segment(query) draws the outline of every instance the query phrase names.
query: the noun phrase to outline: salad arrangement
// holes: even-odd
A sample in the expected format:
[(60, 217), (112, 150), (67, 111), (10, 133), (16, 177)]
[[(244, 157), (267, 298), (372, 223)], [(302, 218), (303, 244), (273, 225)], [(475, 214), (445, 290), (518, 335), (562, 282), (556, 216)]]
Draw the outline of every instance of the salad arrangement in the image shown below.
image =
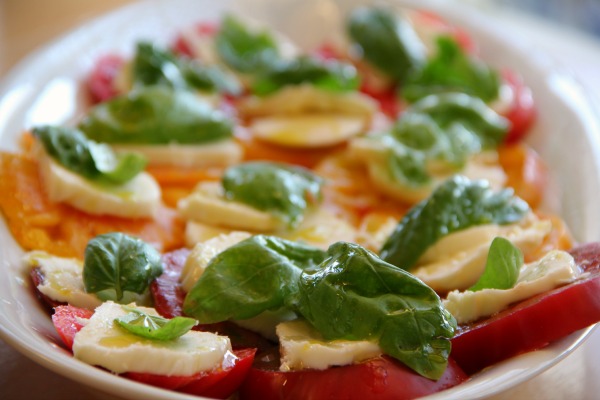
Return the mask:
[(140, 41), (131, 60), (113, 54), (101, 59), (87, 81), (95, 103), (76, 127), (38, 126), (23, 135), (21, 154), (3, 153), (0, 186), (16, 196), (0, 198), (0, 207), (16, 240), (28, 251), (24, 260), (37, 295), (52, 308), (52, 319), (66, 347), (82, 361), (144, 383), (208, 397), (225, 398), (235, 393), (243, 398), (414, 398), (458, 385), (482, 369), (523, 352), (534, 350), (600, 319), (597, 295), (598, 243), (575, 246), (561, 217), (538, 211), (548, 179), (543, 161), (521, 140), (536, 115), (530, 93), (512, 71), (497, 72), (478, 59), (476, 46), (466, 33), (429, 14), (410, 11), (402, 14), (379, 8), (358, 8), (347, 19), (347, 43), (302, 53), (287, 39), (233, 15), (182, 33), (168, 50)]

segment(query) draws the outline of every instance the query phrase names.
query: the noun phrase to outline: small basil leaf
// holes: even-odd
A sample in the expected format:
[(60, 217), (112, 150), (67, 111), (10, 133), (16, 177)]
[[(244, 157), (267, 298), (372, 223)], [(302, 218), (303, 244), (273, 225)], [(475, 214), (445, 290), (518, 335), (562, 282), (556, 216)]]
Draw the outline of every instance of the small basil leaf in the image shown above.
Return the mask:
[(409, 22), (390, 9), (370, 7), (362, 7), (356, 9), (350, 16), (347, 27), (350, 37), (365, 59), (396, 82), (404, 82), (411, 72), (416, 69), (420, 69), (426, 61), (425, 48)]
[(422, 152), (414, 151), (402, 145), (394, 145), (389, 149), (387, 166), (393, 180), (408, 186), (417, 187), (431, 183), (431, 178), (428, 173), (426, 167), (426, 158)]
[(433, 244), (446, 235), (478, 225), (491, 224), (497, 224), (501, 225), (513, 223), (522, 219), (530, 210), (526, 202), (515, 196), (512, 189), (504, 189), (494, 193), (488, 182), (483, 180), (473, 181), (461, 176), (455, 176), (442, 184), (426, 199), (414, 206), (401, 220), (382, 248), (380, 255), (383, 260), (406, 270), (410, 270), (416, 263), (422, 254)]
[(33, 128), (34, 135), (39, 138), (44, 147), (45, 151), (64, 167), (92, 181), (114, 184), (122, 184), (128, 182), (140, 173), (146, 167), (147, 159), (138, 153), (131, 153), (115, 154), (110, 147), (105, 144), (99, 144), (86, 138), (84, 134), (76, 129), (61, 127), (44, 126)]
[(122, 233), (110, 233), (97, 236), (88, 242), (84, 255), (83, 279), (86, 292), (95, 293), (105, 300), (122, 301), (126, 299), (125, 292), (130, 292), (141, 294), (147, 290), (151, 282), (162, 273), (162, 266), (160, 254), (155, 248), (139, 239)]
[(522, 252), (507, 239), (500, 237), (496, 237), (492, 242), (489, 251), (484, 272), (483, 273), (476, 284), (469, 288), (470, 291), (478, 291), (484, 289), (501, 289), (503, 290), (512, 288), (516, 284), (521, 266), (524, 264), (524, 257)]
[(359, 87), (359, 78), (356, 69), (350, 64), (332, 60), (322, 60), (312, 57), (304, 56), (293, 60), (280, 62), (275, 64), (266, 72), (258, 77), (253, 86), (253, 92), (258, 95), (267, 95), (276, 91), (287, 85), (298, 85), (304, 83), (311, 84), (322, 89), (337, 92), (343, 92), (355, 90)]
[(356, 244), (339, 242), (331, 246), (327, 252), (328, 256), (316, 270), (306, 271), (301, 275), (297, 304), (298, 311), (328, 340), (344, 339), (377, 341), (385, 353), (399, 360), (420, 374), (432, 379), (440, 378), (446, 367), (456, 324), (455, 320), (444, 308), (440, 299), (434, 291), (413, 275), (383, 261), (372, 253)]
[(485, 103), (490, 102), (498, 97), (500, 85), (500, 75), (480, 61), (468, 57), (461, 49), (457, 42), (452, 37), (439, 37), (436, 42), (438, 47), (436, 55), (422, 68), (410, 75), (402, 88), (402, 96), (411, 103), (428, 95), (449, 92), (460, 92), (481, 98)]
[(215, 38), (215, 43), (216, 49), (220, 57), (228, 66), (237, 71), (245, 73), (254, 73), (262, 71), (268, 68), (280, 59), (279, 52), (275, 40), (271, 34), (265, 30), (253, 32), (249, 29), (239, 20), (230, 15), (226, 15), (221, 22), (220, 28)]
[(167, 144), (171, 143), (188, 144), (198, 144), (214, 142), (231, 138), (233, 130), (233, 123), (221, 112), (212, 108), (209, 104), (191, 93), (158, 86), (150, 86), (136, 89), (125, 96), (118, 97), (100, 104), (93, 108), (80, 124), (80, 128), (87, 137), (100, 142), (109, 143), (132, 144)]
[(141, 42), (137, 44), (137, 50), (132, 62), (132, 76), (134, 87), (156, 85), (164, 86), (175, 89), (193, 89), (208, 92), (221, 92), (237, 94), (242, 90), (240, 84), (233, 75), (227, 74), (215, 66), (203, 66), (194, 60), (177, 57), (173, 52), (161, 49), (151, 43)]
[(193, 328), (199, 322), (194, 319), (180, 316), (170, 319), (166, 319), (160, 316), (151, 315), (136, 308), (123, 306), (123, 309), (129, 313), (114, 320), (117, 325), (131, 333), (144, 338), (153, 340), (166, 341), (174, 340), (182, 336)]
[(257, 235), (240, 242), (220, 253), (211, 260), (205, 271), (185, 299), (183, 307), (185, 314), (197, 319), (202, 323), (210, 323), (224, 321), (230, 319), (244, 319), (253, 317), (264, 311), (278, 309), (284, 306), (286, 302), (297, 290), (298, 280), (302, 270), (316, 267), (325, 257), (325, 252), (317, 248), (273, 237)]
[(301, 221), (305, 212), (310, 205), (320, 200), (322, 179), (305, 168), (278, 163), (266, 162), (248, 162), (230, 168), (225, 171), (222, 180), (225, 197), (229, 200), (240, 202), (262, 211), (272, 212), (284, 220), (292, 227), (297, 226)]

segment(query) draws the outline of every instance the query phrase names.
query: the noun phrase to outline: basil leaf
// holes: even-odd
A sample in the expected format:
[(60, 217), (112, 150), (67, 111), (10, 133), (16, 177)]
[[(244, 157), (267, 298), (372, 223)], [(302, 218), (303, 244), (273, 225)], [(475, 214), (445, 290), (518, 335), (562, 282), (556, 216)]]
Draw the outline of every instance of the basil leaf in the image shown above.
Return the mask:
[(280, 59), (279, 53), (276, 42), (272, 35), (266, 30), (254, 32), (249, 29), (239, 20), (228, 14), (222, 19), (220, 28), (215, 38), (215, 43), (216, 49), (220, 57), (228, 66), (237, 71), (244, 73), (254, 73), (262, 71), (268, 68)]
[(147, 163), (146, 158), (137, 153), (131, 153), (115, 154), (111, 148), (105, 144), (99, 144), (87, 139), (83, 133), (76, 129), (63, 127), (44, 126), (34, 128), (33, 133), (40, 140), (46, 152), (65, 168), (92, 181), (111, 184), (122, 184), (131, 180), (143, 170)]
[(469, 288), (470, 291), (478, 291), (484, 289), (508, 289), (513, 288), (517, 281), (520, 269), (524, 262), (524, 257), (522, 252), (507, 239), (500, 237), (496, 237), (492, 242), (489, 251), (484, 272), (479, 279), (476, 284)]
[(174, 340), (182, 336), (193, 328), (199, 322), (194, 319), (180, 316), (170, 319), (166, 319), (160, 316), (151, 315), (136, 308), (123, 306), (123, 309), (129, 313), (114, 320), (117, 325), (131, 333), (144, 338), (153, 340), (166, 341)]
[(79, 127), (87, 137), (100, 142), (127, 144), (167, 144), (171, 143), (190, 144), (198, 144), (214, 142), (232, 138), (233, 124), (225, 115), (191, 93), (158, 86), (151, 86), (136, 89), (125, 96), (121, 96), (95, 106), (83, 120)]
[(422, 254), (433, 244), (446, 235), (478, 225), (491, 224), (497, 224), (501, 225), (513, 223), (522, 219), (530, 210), (526, 202), (515, 196), (512, 189), (504, 189), (494, 193), (488, 182), (482, 180), (472, 181), (465, 177), (456, 176), (442, 184), (433, 192), (431, 196), (414, 206), (401, 220), (382, 248), (380, 254), (383, 260), (406, 270), (410, 270), (416, 263)]
[(332, 60), (322, 60), (312, 57), (304, 56), (293, 60), (280, 62), (275, 64), (266, 72), (258, 77), (253, 86), (253, 92), (258, 95), (267, 95), (276, 91), (287, 85), (298, 85), (304, 83), (308, 83), (322, 89), (337, 92), (345, 92), (359, 89), (359, 78), (356, 69), (350, 64)]
[(209, 92), (223, 92), (233, 94), (239, 94), (241, 90), (240, 84), (235, 77), (222, 71), (217, 66), (203, 66), (194, 60), (177, 57), (173, 52), (161, 49), (151, 43), (141, 42), (137, 44), (137, 50), (132, 62), (132, 75), (134, 87), (155, 85), (164, 86), (175, 89), (184, 89), (189, 90), (194, 89)]
[(322, 179), (317, 176), (307, 169), (280, 163), (264, 162), (248, 162), (231, 167), (226, 170), (222, 178), (225, 197), (229, 200), (240, 202), (262, 211), (272, 212), (284, 220), (292, 227), (297, 226), (301, 221), (305, 212), (311, 204), (316, 203), (321, 197), (321, 191)]
[(139, 239), (122, 233), (109, 233), (97, 236), (88, 242), (84, 255), (83, 279), (86, 292), (96, 294), (103, 300), (126, 301), (125, 291), (141, 294), (147, 290), (151, 282), (162, 273), (162, 264), (160, 254), (155, 248)]
[(205, 271), (185, 298), (183, 306), (185, 314), (194, 317), (202, 323), (210, 323), (224, 321), (230, 319), (245, 319), (253, 317), (267, 310), (273, 310), (283, 307), (296, 291), (300, 274), (303, 270), (316, 267), (325, 257), (325, 252), (317, 248), (273, 237), (257, 235), (240, 242), (220, 253), (211, 260)]
[(426, 164), (427, 160), (423, 152), (414, 151), (400, 144), (390, 146), (386, 165), (391, 176), (395, 182), (400, 182), (408, 186), (417, 187), (431, 183), (431, 178), (428, 173)]
[(410, 102), (414, 102), (428, 95), (449, 92), (462, 92), (480, 98), (485, 102), (490, 102), (498, 97), (501, 82), (499, 74), (480, 61), (472, 58), (465, 54), (455, 40), (450, 37), (438, 37), (437, 42), (437, 53), (425, 66), (409, 76), (402, 88), (401, 95)]
[(339, 242), (330, 247), (326, 258), (317, 270), (305, 272), (301, 275), (297, 305), (299, 312), (328, 340), (344, 339), (349, 340), (376, 340), (385, 353), (399, 360), (420, 374), (432, 379), (439, 379), (446, 368), (451, 347), (450, 339), (454, 334), (456, 322), (450, 313), (445, 310), (439, 297), (433, 290), (411, 274), (385, 262), (369, 251), (355, 244)]
[(384, 8), (366, 7), (354, 9), (347, 24), (347, 29), (351, 39), (366, 60), (396, 82), (404, 82), (411, 72), (416, 69), (420, 69), (426, 61), (425, 48), (409, 22), (398, 15), (392, 10)]

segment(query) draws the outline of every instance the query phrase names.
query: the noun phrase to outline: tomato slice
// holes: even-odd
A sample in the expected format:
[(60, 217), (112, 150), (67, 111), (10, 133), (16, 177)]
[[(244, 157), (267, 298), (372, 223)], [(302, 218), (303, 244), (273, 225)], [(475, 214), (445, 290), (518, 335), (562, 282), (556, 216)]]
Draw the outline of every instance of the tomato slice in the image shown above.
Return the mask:
[(419, 375), (402, 364), (386, 356), (351, 365), (329, 368), (325, 370), (306, 370), (283, 372), (270, 367), (257, 365), (263, 358), (270, 359), (279, 358), (274, 354), (257, 356), (257, 362), (248, 374), (247, 378), (240, 388), (239, 396), (240, 400), (275, 400), (279, 399), (294, 400), (314, 399), (312, 400), (331, 399), (359, 400), (376, 398), (380, 400), (395, 399), (411, 399), (434, 393), (457, 385), (469, 378), (452, 359), (449, 364), (444, 374), (437, 382)]
[[(234, 357), (226, 368), (208, 372), (203, 372), (189, 376), (170, 376), (147, 373), (128, 372), (121, 375), (129, 379), (159, 387), (198, 395), (224, 399), (232, 395), (244, 380), (253, 362), (256, 351), (255, 348), (233, 350)], [(76, 333), (83, 328), (82, 319), (89, 319), (93, 315), (93, 311), (68, 305), (56, 307), (52, 317), (53, 323), (59, 335), (68, 349), (72, 350), (73, 343)]]
[(98, 60), (88, 79), (88, 86), (92, 99), (94, 103), (102, 102), (110, 99), (118, 95), (119, 93), (115, 85), (115, 79), (124, 65), (125, 63), (124, 59), (116, 55), (111, 54), (102, 57)]
[(54, 326), (62, 340), (68, 349), (72, 350), (75, 334), (81, 330), (83, 326), (81, 319), (90, 319), (94, 311), (68, 305), (56, 307), (52, 319)]
[(496, 363), (520, 354), (542, 348), (549, 343), (600, 321), (600, 257), (600, 243), (590, 243), (578, 247), (570, 251), (576, 262), (587, 274), (580, 280), (526, 300), (485, 320), (461, 327), (452, 341), (452, 356), (465, 372), (471, 374)]
[(519, 76), (512, 70), (504, 69), (501, 74), (504, 81), (512, 89), (514, 98), (511, 106), (504, 116), (511, 122), (511, 127), (505, 139), (506, 143), (513, 143), (522, 139), (527, 133), (535, 121), (537, 113), (531, 90), (524, 84)]

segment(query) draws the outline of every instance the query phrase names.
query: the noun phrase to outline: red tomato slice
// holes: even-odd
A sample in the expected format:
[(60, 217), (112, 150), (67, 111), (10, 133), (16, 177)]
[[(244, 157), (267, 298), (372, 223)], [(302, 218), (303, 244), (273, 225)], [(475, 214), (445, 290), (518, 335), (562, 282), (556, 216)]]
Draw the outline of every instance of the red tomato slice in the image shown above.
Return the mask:
[(240, 388), (239, 396), (241, 400), (300, 400), (311, 399), (315, 400), (328, 399), (361, 400), (368, 399), (389, 400), (411, 399), (434, 393), (457, 385), (469, 378), (451, 359), (444, 374), (437, 382), (419, 375), (402, 364), (386, 356), (359, 363), (346, 366), (329, 368), (325, 370), (307, 370), (284, 372), (272, 369), (267, 369), (255, 366), (249, 372), (246, 380)]
[[(235, 358), (229, 367), (209, 372), (204, 372), (189, 376), (171, 376), (132, 372), (121, 374), (126, 378), (162, 388), (180, 391), (197, 395), (219, 398), (226, 398), (233, 394), (245, 378), (254, 360), (256, 349), (246, 349), (233, 350)], [(69, 350), (72, 350), (75, 334), (84, 327), (79, 319), (89, 319), (93, 315), (93, 311), (68, 305), (56, 307), (52, 319), (55, 327), (61, 338)]]
[(520, 303), (485, 320), (461, 327), (452, 341), (452, 356), (465, 372), (472, 374), (486, 367), (519, 354), (542, 348), (549, 343), (600, 321), (600, 243), (590, 243), (576, 248), (570, 251), (578, 265), (589, 275), (578, 281), (531, 298)]
[(118, 95), (119, 93), (114, 83), (116, 77), (125, 63), (124, 59), (116, 55), (106, 55), (98, 60), (88, 79), (88, 86), (92, 99), (94, 103), (102, 102), (110, 99)]
[(525, 85), (517, 74), (510, 70), (503, 70), (502, 75), (504, 82), (510, 86), (513, 92), (514, 99), (511, 107), (504, 116), (511, 122), (511, 127), (505, 139), (506, 143), (513, 143), (522, 139), (526, 134), (533, 124), (536, 118), (537, 112), (533, 99), (531, 90)]
[(54, 325), (60, 337), (69, 350), (72, 350), (73, 343), (75, 335), (83, 326), (81, 323), (80, 319), (90, 319), (94, 311), (67, 305), (56, 307), (52, 319)]

